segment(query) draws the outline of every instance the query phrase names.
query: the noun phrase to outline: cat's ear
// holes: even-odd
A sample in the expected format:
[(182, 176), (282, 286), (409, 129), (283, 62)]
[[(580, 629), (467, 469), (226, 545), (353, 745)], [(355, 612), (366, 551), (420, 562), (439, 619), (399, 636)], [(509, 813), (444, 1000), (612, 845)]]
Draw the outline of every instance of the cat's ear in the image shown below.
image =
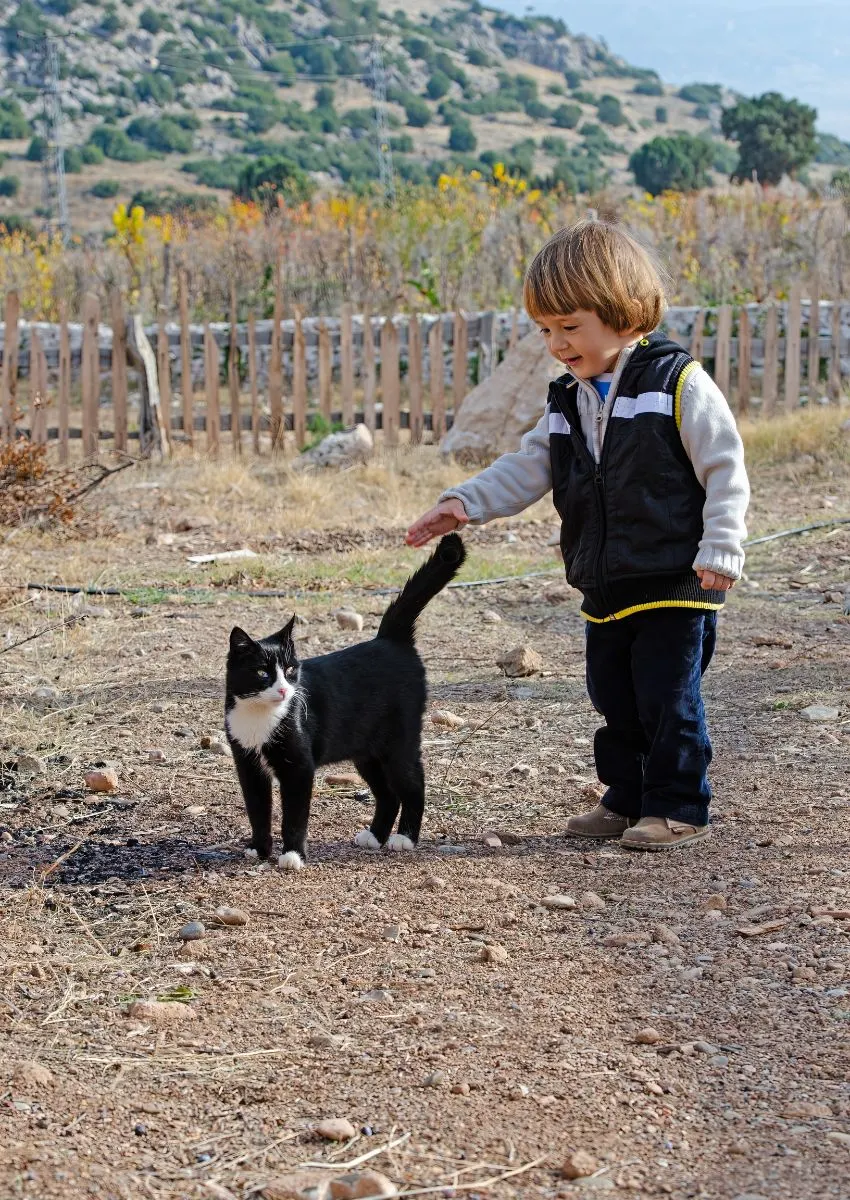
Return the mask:
[(274, 634), (272, 640), (280, 644), (285, 644), (293, 640), (293, 633), (296, 620), (296, 616), (294, 613), (289, 622), (284, 627)]
[(248, 650), (256, 648), (256, 643), (246, 632), (239, 627), (234, 627), (231, 632), (230, 637), (230, 649), (237, 653), (244, 652)]

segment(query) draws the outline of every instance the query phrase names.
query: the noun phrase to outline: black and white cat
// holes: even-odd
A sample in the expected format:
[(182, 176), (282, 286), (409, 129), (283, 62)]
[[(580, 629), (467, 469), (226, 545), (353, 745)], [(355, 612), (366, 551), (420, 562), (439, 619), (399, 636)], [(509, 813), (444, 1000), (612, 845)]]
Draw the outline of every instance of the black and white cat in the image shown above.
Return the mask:
[[(418, 840), (424, 808), (424, 776), (421, 758), (421, 725), (426, 702), (426, 675), (415, 645), (415, 624), (424, 607), (452, 580), (465, 559), (465, 548), (457, 533), (443, 537), (429, 560), (412, 576), (384, 614), (375, 639), (299, 663), (292, 635), (295, 617), (277, 633), (257, 641), (238, 627), (231, 631), (226, 678), (226, 727), (252, 831), (249, 852), (265, 859), (272, 854), (272, 791), (275, 778), (281, 787), (283, 852), (278, 861), (282, 869), (299, 870), (305, 863), (308, 822), (316, 768), (351, 759), (375, 796), (375, 812), (370, 826), (356, 834), (355, 843), (364, 848), (412, 849)], [(400, 810), (398, 833), (391, 833)]]

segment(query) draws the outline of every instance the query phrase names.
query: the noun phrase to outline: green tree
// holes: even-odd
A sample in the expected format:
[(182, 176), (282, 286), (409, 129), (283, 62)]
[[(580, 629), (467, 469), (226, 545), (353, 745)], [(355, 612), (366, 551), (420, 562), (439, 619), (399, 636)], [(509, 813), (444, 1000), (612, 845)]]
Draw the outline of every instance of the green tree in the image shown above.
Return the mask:
[(23, 113), (17, 100), (10, 97), (0, 97), (0, 139), (18, 139), (26, 137), (31, 133), (31, 127)]
[(407, 122), (409, 126), (420, 128), (429, 125), (431, 118), (431, 109), (425, 100), (415, 95), (412, 95), (404, 100), (404, 105)]
[(656, 79), (645, 79), (638, 82), (633, 89), (634, 93), (640, 95), (659, 97), (664, 95), (664, 90), (660, 81)]
[(769, 92), (757, 97), (743, 100), (723, 113), (720, 126), (725, 137), (738, 143), (738, 161), (732, 178), (748, 180), (754, 172), (762, 183), (777, 184), (785, 173), (792, 176), (815, 157), (817, 146), (815, 127), (817, 113), (815, 109), (775, 92)]
[(668, 120), (668, 108), (664, 105), (660, 105), (655, 107), (655, 119), (658, 124), (666, 124)]
[(458, 153), (470, 153), (475, 151), (477, 147), (477, 141), (471, 125), (468, 121), (459, 121), (451, 126), (449, 140), (449, 149)]
[(282, 50), (263, 62), (263, 69), (274, 73), (280, 86), (285, 87), (293, 87), (296, 81), (296, 65), (290, 53)]
[(605, 94), (600, 98), (597, 108), (599, 120), (603, 123), (612, 126), (619, 126), (625, 124), (627, 119), (618, 98), (609, 94)]
[(638, 185), (653, 196), (666, 190), (691, 191), (707, 186), (710, 181), (708, 173), (713, 157), (713, 146), (704, 140), (687, 134), (679, 134), (672, 137), (657, 137), (646, 143), (633, 153), (629, 161), (629, 166)]
[(90, 189), (90, 193), (93, 197), (104, 199), (114, 198), (119, 193), (119, 182), (113, 179), (103, 179), (94, 183)]
[(581, 119), (582, 115), (582, 110), (579, 105), (572, 103), (565, 103), (556, 107), (552, 113), (552, 120), (555, 126), (562, 128), (575, 128)]
[(18, 194), (20, 187), (20, 179), (16, 176), (13, 175), (9, 176), (0, 177), (0, 197), (13, 197)]
[(44, 162), (48, 153), (48, 142), (46, 138), (40, 135), (36, 135), (31, 141), (27, 150), (27, 160), (34, 162)]
[(439, 100), (448, 93), (451, 85), (451, 81), (445, 73), (436, 69), (429, 79), (426, 88), (427, 95), (433, 100)]
[(297, 164), (294, 160), (284, 155), (267, 155), (259, 158), (245, 166), (240, 172), (235, 190), (242, 199), (259, 201), (271, 209), (276, 205), (278, 195), (290, 201), (302, 201), (309, 198), (312, 191), (312, 185), (308, 175)]

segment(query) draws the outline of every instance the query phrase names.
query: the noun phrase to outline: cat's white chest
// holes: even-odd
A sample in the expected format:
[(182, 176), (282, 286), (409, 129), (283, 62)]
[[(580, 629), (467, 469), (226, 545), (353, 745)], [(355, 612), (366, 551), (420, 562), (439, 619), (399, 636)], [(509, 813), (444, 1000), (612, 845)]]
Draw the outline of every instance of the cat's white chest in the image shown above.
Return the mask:
[(230, 736), (245, 748), (259, 752), (270, 740), (276, 729), (285, 716), (290, 702), (289, 697), (275, 704), (248, 699), (237, 699), (227, 715), (227, 726)]

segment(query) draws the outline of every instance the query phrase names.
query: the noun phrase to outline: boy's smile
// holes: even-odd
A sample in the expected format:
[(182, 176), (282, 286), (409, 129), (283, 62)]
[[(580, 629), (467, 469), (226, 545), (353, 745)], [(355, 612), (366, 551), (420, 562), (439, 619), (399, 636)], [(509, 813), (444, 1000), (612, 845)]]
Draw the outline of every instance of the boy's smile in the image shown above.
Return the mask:
[(548, 315), (537, 320), (550, 353), (578, 378), (589, 379), (612, 370), (622, 349), (634, 343), (640, 335), (640, 330), (630, 329), (619, 333), (605, 324), (596, 312), (585, 310), (578, 310), (572, 313)]

